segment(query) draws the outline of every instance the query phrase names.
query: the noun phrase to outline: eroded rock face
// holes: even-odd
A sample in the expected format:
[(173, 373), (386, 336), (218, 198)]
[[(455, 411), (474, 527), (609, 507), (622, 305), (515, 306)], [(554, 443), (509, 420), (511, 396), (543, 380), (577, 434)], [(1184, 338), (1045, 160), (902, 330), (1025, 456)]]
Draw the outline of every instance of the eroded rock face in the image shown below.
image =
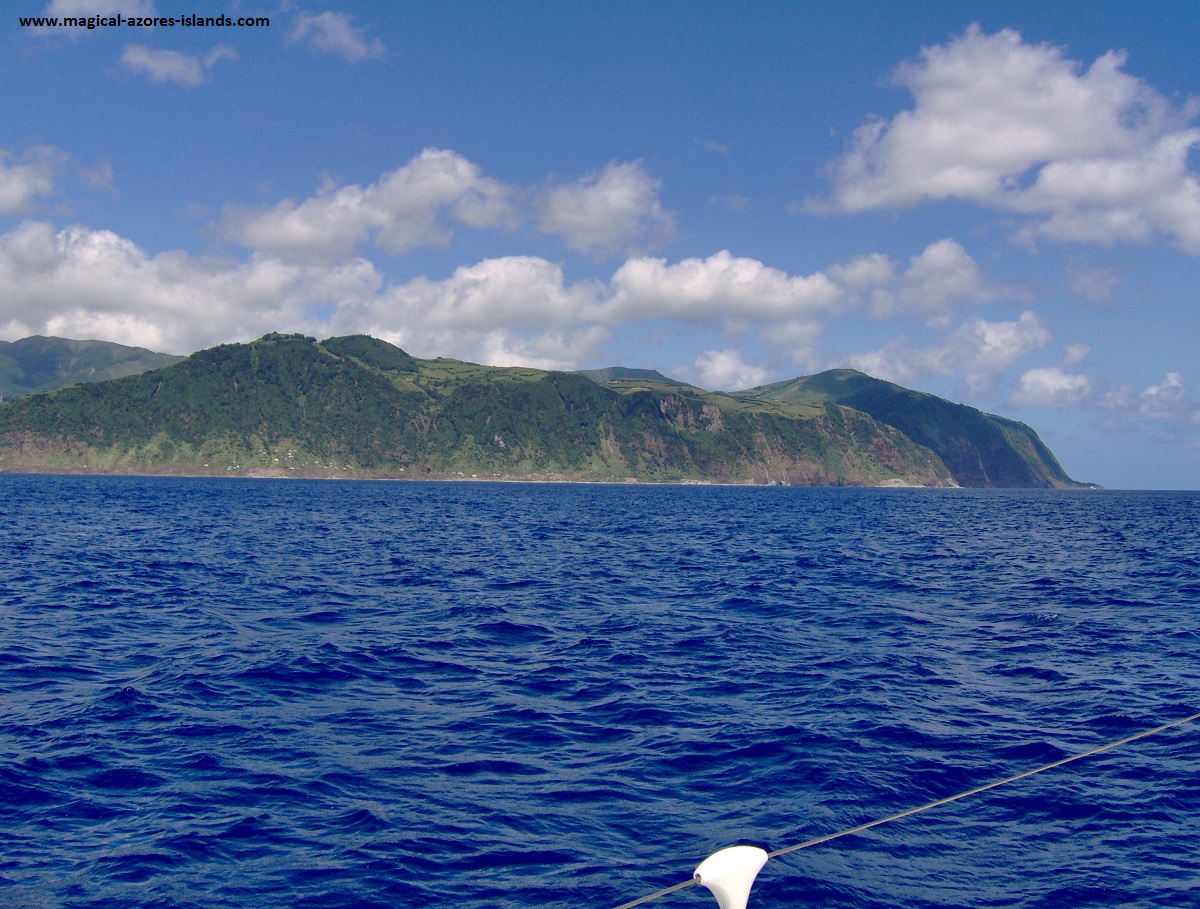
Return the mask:
[[(300, 336), (272, 335), (248, 344), (221, 345), (149, 373), (26, 397), (0, 406), (0, 469), (197, 474), (580, 480), (598, 481), (763, 483), (795, 485), (957, 485), (945, 459), (886, 420), (825, 396), (789, 402), (776, 387), (760, 390), (771, 394), (717, 394), (652, 375), (599, 382), (581, 375), (526, 368), (499, 368), (442, 359), (419, 360), (379, 340), (356, 337), (317, 342)], [(963, 432), (986, 414), (942, 401), (938, 429), (961, 411)], [(1009, 422), (1000, 427), (1021, 442), (1025, 427)]]

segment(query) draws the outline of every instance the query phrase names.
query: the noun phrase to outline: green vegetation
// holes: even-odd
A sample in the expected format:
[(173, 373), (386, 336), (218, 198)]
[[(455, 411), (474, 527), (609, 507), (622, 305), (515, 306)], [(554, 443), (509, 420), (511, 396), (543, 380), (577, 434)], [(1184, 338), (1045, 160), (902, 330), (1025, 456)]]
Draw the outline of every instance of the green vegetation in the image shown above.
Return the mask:
[(937, 457), (892, 428), (844, 407), (742, 400), (711, 394), (646, 371), (620, 372), (603, 385), (583, 375), (524, 368), (494, 368), (448, 359), (420, 360), (385, 342), (359, 335), (318, 342), (300, 335), (270, 334), (253, 343), (220, 345), (171, 365), (112, 381), (79, 385), (18, 399), (0, 407), (0, 469), (84, 470), (282, 475), (520, 478), (877, 485), (883, 483), (950, 485), (952, 479)]
[[(850, 373), (831, 373), (731, 396), (709, 393), (646, 370), (609, 369), (590, 374), (490, 367), (448, 359), (420, 360), (381, 340), (360, 336), (327, 339), (272, 333), (252, 343), (219, 345), (164, 367), (109, 381), (92, 382), (20, 398), (0, 407), (0, 470), (66, 470), (304, 476), (451, 477), (859, 485), (1068, 485), (1072, 484), (1029, 427)], [(1030, 465), (1056, 470), (1050, 483)], [(974, 457), (980, 466), (976, 474), (963, 467)]]
[(580, 370), (575, 373), (584, 376), (598, 383), (604, 384), (614, 381), (622, 380), (657, 383), (667, 385), (681, 385), (686, 384), (665, 376), (655, 370), (647, 369), (638, 369), (618, 366), (589, 370)]
[(35, 336), (13, 342), (0, 342), (0, 392), (6, 401), (25, 394), (34, 393), (83, 382), (98, 382), (135, 374), (168, 365), (183, 358), (107, 342)]
[(1071, 479), (1033, 429), (1026, 425), (867, 376), (857, 371), (842, 369), (740, 392), (738, 397), (781, 403), (829, 402), (852, 408), (902, 431), (908, 438), (936, 453), (962, 487), (1041, 487), (1068, 488), (1086, 486)]

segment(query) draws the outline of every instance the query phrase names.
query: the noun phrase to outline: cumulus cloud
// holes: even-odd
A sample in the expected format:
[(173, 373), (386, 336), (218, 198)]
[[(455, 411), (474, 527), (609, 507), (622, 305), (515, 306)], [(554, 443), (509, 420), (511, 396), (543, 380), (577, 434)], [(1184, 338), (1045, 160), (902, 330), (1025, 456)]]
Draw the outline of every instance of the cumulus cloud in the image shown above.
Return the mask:
[(12, 338), (35, 334), (107, 339), (166, 351), (186, 353), (203, 346), (255, 336), (269, 330), (304, 328), (314, 321), (311, 311), (376, 292), (381, 280), (370, 264), (358, 259), (329, 268), (304, 267), (259, 257), (245, 263), (195, 258), (175, 252), (151, 256), (135, 244), (109, 231), (72, 227), (56, 231), (49, 223), (28, 221), (0, 239), (0, 334)]
[(910, 310), (928, 314), (944, 313), (955, 303), (969, 300), (975, 302), (991, 296), (985, 289), (980, 269), (975, 262), (957, 242), (947, 239), (930, 244), (922, 253), (912, 258), (897, 298)]
[(1140, 411), (1148, 416), (1160, 418), (1178, 415), (1182, 409), (1188, 409), (1186, 392), (1183, 375), (1176, 372), (1169, 372), (1161, 383), (1149, 387), (1140, 394)]
[[(455, 356), (504, 356), (487, 362), (534, 362), (515, 358), (537, 354), (537, 364), (581, 363), (583, 355), (620, 328), (652, 321), (716, 328), (733, 335), (754, 334), (778, 356), (794, 363), (811, 361), (825, 318), (845, 305), (846, 292), (824, 272), (798, 277), (724, 250), (705, 259), (686, 259), (672, 265), (660, 258), (640, 257), (627, 260), (608, 281), (567, 282), (561, 266), (537, 257), (505, 257), (458, 268), (449, 278), (437, 282), (423, 277), (389, 289), (359, 307), (344, 307), (336, 330), (365, 331), (430, 354), (458, 351)], [(697, 380), (712, 387), (740, 387), (765, 381), (767, 372), (734, 359), (734, 347), (721, 351), (707, 351), (695, 364)]]
[(841, 286), (851, 292), (861, 294), (889, 284), (895, 279), (897, 263), (883, 253), (873, 253), (854, 257), (847, 262), (837, 264), (828, 269), (829, 275)]
[(612, 162), (601, 171), (574, 182), (552, 187), (540, 195), (536, 203), (538, 227), (544, 232), (558, 234), (569, 248), (580, 252), (609, 254), (624, 249), (651, 248), (669, 241), (674, 235), (673, 217), (664, 210), (658, 198), (662, 183), (647, 173), (639, 162), (618, 163)]
[(1052, 336), (1035, 313), (1026, 310), (1016, 321), (993, 322), (976, 317), (960, 325), (942, 344), (926, 348), (915, 348), (898, 341), (869, 352), (846, 358), (849, 365), (866, 373), (903, 384), (931, 375), (960, 376), (973, 394), (988, 393), (999, 375), (1029, 353), (1048, 344)]
[[(107, 339), (173, 352), (187, 352), (217, 343), (251, 338), (271, 330), (298, 330), (320, 335), (363, 332), (391, 340), (421, 356), (449, 355), (503, 365), (528, 364), (559, 368), (577, 367), (593, 357), (614, 329), (654, 314), (624, 309), (614, 284), (590, 280), (567, 283), (561, 266), (540, 258), (518, 256), (487, 260), (457, 269), (445, 280), (418, 278), (390, 286), (375, 266), (360, 257), (329, 263), (302, 262), (258, 252), (242, 262), (225, 258), (197, 258), (178, 251), (151, 255), (131, 241), (112, 232), (79, 226), (57, 229), (45, 222), (27, 221), (0, 237), (0, 336), (13, 339), (36, 333)], [(665, 306), (662, 299), (645, 301), (647, 306)]]
[(828, 276), (819, 272), (809, 276), (792, 276), (752, 258), (734, 257), (729, 251), (721, 251), (705, 259), (689, 258), (669, 266), (665, 259), (642, 257), (630, 259), (616, 272), (612, 280), (614, 291), (613, 308), (627, 319), (668, 318), (699, 324), (720, 324), (731, 320), (757, 323), (812, 318), (836, 305), (840, 299), (838, 288)]
[(1088, 376), (1076, 373), (1068, 373), (1058, 367), (1028, 369), (1020, 378), (1012, 399), (1013, 403), (1020, 405), (1063, 406), (1077, 404), (1090, 397), (1093, 391), (1093, 382)]
[(901, 271), (899, 263), (880, 253), (860, 256), (828, 269), (828, 275), (849, 298), (865, 304), (871, 317), (877, 319), (893, 319), (912, 315), (923, 318), (934, 324), (945, 325), (955, 305), (980, 303), (1003, 297), (1016, 297), (1020, 295), (1016, 289), (998, 286), (987, 281), (978, 265), (960, 244), (949, 238), (933, 242), (910, 260), (907, 268)]
[(177, 251), (153, 256), (116, 233), (77, 226), (59, 230), (44, 222), (28, 221), (0, 238), (0, 337), (14, 339), (34, 334), (106, 339), (180, 354), (231, 340), (248, 340), (273, 329), (323, 335), (364, 332), (390, 340), (421, 356), (447, 355), (498, 365), (530, 364), (550, 368), (574, 368), (594, 355), (610, 332), (595, 321), (604, 286), (591, 281), (566, 285), (559, 265), (528, 257), (489, 260), (457, 270), (443, 282), (420, 278), (390, 287), (371, 263), (359, 257), (331, 264), (301, 263), (258, 254), (243, 263), (222, 258), (196, 258)]
[(556, 369), (576, 368), (597, 353), (600, 344), (611, 336), (606, 326), (597, 323), (606, 289), (598, 282), (585, 281), (567, 285), (561, 266), (536, 257), (516, 256), (488, 260), (459, 268), (444, 281), (417, 278), (339, 309), (329, 327), (336, 333), (360, 332), (383, 338), (419, 356), (447, 355), (499, 366), (527, 365)]
[(1078, 365), (1091, 352), (1087, 345), (1073, 344), (1065, 346), (1062, 365), (1029, 369), (1020, 376), (1011, 399), (1013, 405), (1058, 407), (1077, 406), (1105, 414), (1099, 425), (1110, 430), (1131, 430), (1140, 427), (1152, 427), (1160, 439), (1170, 441), (1193, 439), (1200, 428), (1200, 403), (1188, 393), (1183, 374), (1169, 371), (1162, 380), (1139, 391), (1130, 383), (1111, 388), (1105, 381), (1068, 369)]
[(154, 0), (50, 0), (43, 15), (48, 16), (105, 16), (120, 13), (127, 16), (140, 16), (149, 15), (154, 12)]
[(430, 148), (369, 186), (329, 184), (304, 201), (286, 200), (267, 210), (227, 207), (223, 221), (224, 236), (242, 245), (272, 254), (328, 260), (350, 254), (358, 245), (370, 241), (390, 254), (400, 254), (423, 245), (447, 245), (453, 237), (452, 224), (509, 231), (532, 219), (543, 233), (559, 234), (568, 248), (599, 254), (666, 241), (674, 231), (671, 219), (658, 202), (659, 181), (650, 178), (638, 163), (611, 164), (601, 172), (535, 193), (485, 176), (479, 167), (455, 152)]
[[(335, 189), (304, 203), (230, 222), (256, 247), (245, 260), (170, 252), (154, 255), (113, 232), (27, 221), (0, 238), (0, 337), (12, 339), (35, 334), (101, 338), (177, 353), (282, 329), (322, 336), (363, 332), (392, 341), (419, 356), (444, 355), (493, 364), (577, 368), (594, 361), (617, 332), (649, 323), (718, 330), (725, 346), (703, 351), (689, 369), (702, 385), (727, 388), (761, 384), (769, 378), (766, 364), (750, 364), (741, 352), (747, 343), (768, 350), (772, 368), (784, 362), (816, 364), (818, 342), (827, 320), (869, 298), (876, 283), (902, 289), (904, 275), (887, 259), (869, 255), (810, 275), (795, 275), (725, 251), (675, 262), (644, 256), (629, 259), (607, 279), (568, 280), (561, 265), (533, 255), (493, 258), (457, 268), (446, 278), (419, 277), (393, 284), (371, 262), (350, 252), (341, 258), (290, 255), (306, 247), (309, 229), (328, 253), (333, 236), (346, 251), (367, 236), (389, 232), (388, 176), (373, 186)], [(1046, 339), (1037, 318), (1030, 312), (1014, 323), (967, 322), (938, 349), (914, 350), (890, 347), (860, 358), (867, 371), (899, 378), (919, 371), (991, 376)], [(397, 236), (411, 238), (414, 223), (439, 225), (459, 203), (463, 182), (455, 191), (424, 197), (427, 221), (409, 219)], [(364, 221), (358, 209), (384, 213)], [(333, 204), (350, 189), (350, 205)], [(937, 259), (920, 253), (913, 262)]]
[(694, 361), (694, 376), (697, 385), (712, 390), (739, 390), (758, 386), (766, 383), (770, 375), (766, 370), (747, 362), (738, 350), (731, 348), (719, 351), (707, 350), (700, 353)]
[(290, 256), (309, 256), (325, 259), (348, 255), (360, 244), (372, 238), (377, 246), (394, 255), (422, 245), (447, 245), (453, 235), (446, 219), (473, 227), (511, 228), (518, 220), (511, 187), (483, 175), (479, 167), (452, 151), (428, 149), (371, 185), (326, 186), (320, 193), (299, 203), (289, 199), (264, 212), (233, 207), (226, 210), (224, 225), (226, 237), (252, 249)]
[(318, 14), (300, 13), (290, 34), (292, 41), (306, 42), (314, 49), (324, 54), (339, 56), (351, 63), (382, 56), (386, 49), (379, 39), (366, 37), (362, 30), (352, 24), (351, 17), (346, 14), (326, 11)]
[(479, 362), (499, 366), (532, 366), (544, 369), (571, 370), (595, 357), (601, 344), (610, 338), (609, 332), (598, 325), (584, 329), (544, 332), (528, 337), (506, 329), (497, 329), (489, 332), (480, 339), (469, 341), (476, 352), (473, 358)]
[(37, 197), (49, 195), (54, 189), (54, 164), (65, 157), (62, 152), (48, 146), (36, 146), (29, 149), (19, 158), (0, 148), (0, 215), (28, 210)]
[(904, 207), (931, 200), (964, 199), (1027, 215), (1033, 219), (1017, 233), (1020, 239), (1048, 238), (1091, 243), (1142, 242), (1163, 233), (1189, 253), (1200, 253), (1200, 180), (1189, 168), (1189, 155), (1200, 140), (1200, 130), (1191, 126), (1200, 109), (1194, 102), (1175, 105), (1141, 80), (1123, 71), (1127, 55), (1113, 50), (1086, 67), (1067, 57), (1061, 47), (1028, 44), (1011, 28), (989, 36), (973, 25), (959, 39), (923, 50), (919, 60), (899, 68), (892, 78), (913, 95), (914, 106), (889, 119), (870, 120), (857, 130), (847, 152), (832, 165), (833, 198), (809, 206), (847, 211)]
[(488, 332), (508, 327), (560, 329), (595, 319), (600, 315), (599, 301), (604, 293), (603, 285), (586, 281), (567, 287), (561, 266), (537, 257), (515, 256), (483, 261), (474, 265), (458, 267), (448, 279), (437, 281), (422, 277), (394, 287), (371, 301), (365, 309), (348, 314), (354, 323), (392, 332), (395, 325), (415, 325), (425, 332), (444, 333), (445, 338), (466, 330)]
[[(863, 304), (879, 319), (917, 313), (941, 325), (953, 304), (982, 301), (1009, 294), (1004, 288), (991, 288), (970, 256), (954, 241), (937, 241), (912, 258), (906, 270), (884, 254), (868, 254), (808, 275), (792, 275), (757, 260), (722, 251), (705, 258), (688, 258), (670, 265), (664, 258), (637, 257), (627, 260), (611, 278), (611, 297), (604, 306), (607, 320), (622, 323), (662, 320), (720, 328), (729, 335), (755, 331), (776, 356), (796, 365), (815, 362), (816, 344), (826, 320)], [(947, 371), (972, 361), (964, 352), (957, 360), (945, 352), (940, 360), (930, 354), (890, 348), (863, 356), (880, 375), (886, 372), (921, 374), (929, 372), (929, 363), (944, 365), (932, 371)], [(980, 356), (975, 368), (988, 364), (1005, 339), (988, 337), (973, 344)], [(970, 324), (982, 333), (1002, 334), (1005, 323), (976, 322)], [(714, 375), (718, 364), (729, 361), (716, 359), (704, 368)], [(967, 341), (960, 338), (955, 344), (965, 349)]]
[[(87, 18), (113, 16), (119, 13), (127, 17), (153, 15), (155, 11), (153, 0), (50, 0), (41, 14), (47, 17), (64, 17)], [(87, 36), (101, 34), (106, 30), (81, 26), (73, 28), (57, 27), (34, 27), (26, 30), (32, 34), (43, 37), (55, 36), (68, 39), (73, 42)]]
[(1189, 395), (1183, 374), (1171, 371), (1167, 373), (1161, 382), (1147, 387), (1139, 392), (1133, 385), (1127, 384), (1098, 393), (1093, 403), (1096, 408), (1109, 413), (1103, 424), (1110, 429), (1128, 428), (1139, 423), (1156, 427), (1162, 438), (1168, 440), (1193, 439), (1200, 428), (1200, 402)]
[(138, 44), (130, 44), (125, 47), (120, 58), (122, 65), (132, 72), (148, 77), (152, 82), (160, 84), (170, 82), (183, 87), (192, 88), (205, 83), (209, 72), (215, 64), (223, 60), (237, 61), (238, 53), (232, 46), (218, 45), (202, 58), (172, 50), (154, 49)]
[(825, 323), (815, 320), (793, 320), (773, 324), (761, 333), (763, 342), (780, 358), (795, 367), (799, 367), (801, 371), (818, 368), (819, 360), (817, 346)]

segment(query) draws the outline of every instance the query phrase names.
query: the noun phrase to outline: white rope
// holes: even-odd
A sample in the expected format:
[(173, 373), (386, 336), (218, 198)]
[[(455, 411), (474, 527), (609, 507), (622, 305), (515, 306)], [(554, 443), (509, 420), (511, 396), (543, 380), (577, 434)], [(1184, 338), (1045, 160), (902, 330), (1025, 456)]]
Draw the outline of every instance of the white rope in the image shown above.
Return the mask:
[[(1167, 730), (1200, 720), (1200, 712), (1187, 717), (1158, 726), (1027, 771), (879, 819), (837, 832), (821, 836), (768, 853), (768, 859), (774, 858), (831, 841), (846, 836), (855, 834), (954, 802), (1094, 755), (1109, 751), (1129, 743), (1161, 733)], [(696, 883), (694, 878), (623, 904), (614, 909), (626, 909), (646, 903)]]

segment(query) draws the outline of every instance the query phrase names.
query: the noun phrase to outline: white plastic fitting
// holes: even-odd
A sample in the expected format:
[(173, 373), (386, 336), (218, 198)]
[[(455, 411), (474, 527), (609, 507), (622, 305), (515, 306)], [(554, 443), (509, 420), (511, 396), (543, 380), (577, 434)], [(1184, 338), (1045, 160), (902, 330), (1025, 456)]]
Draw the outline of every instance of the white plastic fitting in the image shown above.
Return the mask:
[(749, 893), (757, 874), (768, 860), (768, 853), (760, 848), (752, 846), (731, 846), (710, 855), (694, 871), (695, 879), (714, 894), (721, 909), (746, 909)]

